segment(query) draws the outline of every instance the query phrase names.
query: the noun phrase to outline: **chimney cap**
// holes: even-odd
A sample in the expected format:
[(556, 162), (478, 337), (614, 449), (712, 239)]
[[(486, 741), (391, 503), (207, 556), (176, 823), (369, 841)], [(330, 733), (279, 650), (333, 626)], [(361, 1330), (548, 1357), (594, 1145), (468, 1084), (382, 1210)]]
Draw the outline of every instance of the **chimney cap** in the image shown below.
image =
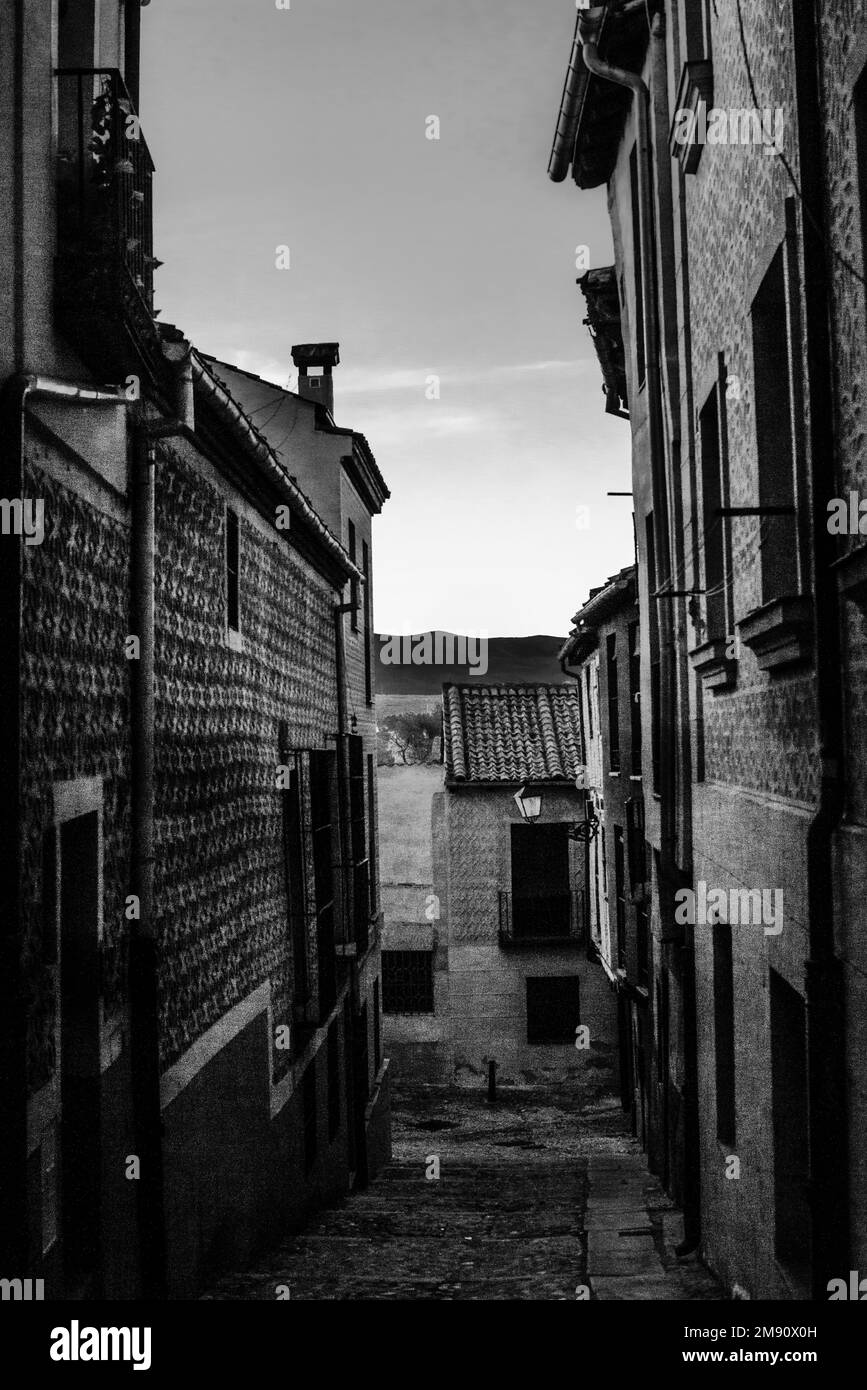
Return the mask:
[(339, 343), (311, 343), (295, 345), (291, 348), (293, 363), (300, 369), (312, 367), (321, 367), (325, 369), (331, 369), (339, 364)]

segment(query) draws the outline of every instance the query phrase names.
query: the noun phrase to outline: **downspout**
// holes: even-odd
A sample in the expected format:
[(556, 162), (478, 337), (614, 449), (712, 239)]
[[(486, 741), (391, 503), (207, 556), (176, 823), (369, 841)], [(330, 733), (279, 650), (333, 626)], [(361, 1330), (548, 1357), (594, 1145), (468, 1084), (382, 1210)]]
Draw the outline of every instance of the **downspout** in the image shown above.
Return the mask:
[(343, 866), (342, 885), (344, 900), (344, 946), (354, 939), (354, 895), (350, 882), (351, 868), (350, 821), (348, 763), (348, 711), (346, 689), (347, 684), (344, 627), (344, 615), (355, 610), (353, 603), (339, 603), (333, 609), (334, 618), (338, 724), (337, 735), (337, 765), (338, 779), (340, 858)]
[[(27, 1195), (27, 1113), (28, 1103), (26, 991), (22, 965), (21, 868), (21, 692), (23, 568), (21, 547), (6, 542), (0, 548), (0, 581), (4, 598), (0, 610), (0, 651), (3, 663), (0, 678), (0, 715), (5, 741), (4, 757), (0, 763), (0, 835), (7, 850), (7, 870), (0, 878), (0, 1076), (0, 1208), (2, 1212), (2, 1255), (5, 1269), (26, 1278), (30, 1248)], [(28, 402), (34, 398), (62, 400), (71, 404), (128, 406), (127, 396), (35, 374), (19, 374), (8, 379), (0, 392), (0, 464), (3, 496), (24, 498), (25, 421)]]
[[(348, 933), (356, 946), (354, 874), (351, 851), (348, 758), (347, 682), (344, 627), (344, 616), (357, 610), (354, 602), (335, 604), (334, 611), (338, 712), (338, 778), (340, 809), (340, 851), (344, 872), (342, 876), (346, 910), (345, 917)], [(355, 1190), (367, 1188), (369, 1177), (366, 1130), (367, 1078), (362, 1078), (359, 1065), (362, 1050), (359, 1038), (360, 1023), (359, 966), (357, 953), (349, 955), (349, 994), (352, 1035), (350, 1048), (351, 1064), (351, 1095), (347, 1097), (347, 1106), (355, 1138)]]
[[(584, 62), (593, 75), (629, 89), (634, 95), (633, 109), (635, 113), (641, 258), (644, 269), (642, 277), (642, 302), (645, 332), (645, 361), (658, 589), (663, 590), (670, 580), (670, 564), (659, 351), (659, 333), (653, 229), (649, 103), (649, 89), (640, 75), (602, 62), (596, 42), (588, 38), (583, 45)], [(658, 622), (661, 664), (660, 679), (660, 741), (666, 755), (660, 758), (661, 834), (660, 845), (663, 868), (673, 883), (675, 864), (675, 806), (674, 799), (676, 748), (673, 736), (675, 726), (674, 691), (671, 657), (673, 649), (673, 628), (671, 607), (666, 601), (650, 599), (659, 603)]]
[(849, 1209), (849, 1137), (848, 1133), (845, 980), (835, 941), (835, 837), (844, 815), (843, 769), (845, 710), (840, 647), (841, 615), (836, 576), (836, 544), (827, 527), (828, 458), (835, 459), (834, 363), (838, 361), (832, 337), (832, 310), (828, 271), (830, 232), (826, 196), (826, 162), (822, 138), (821, 71), (821, 19), (818, 0), (805, 8), (796, 49), (797, 83), (800, 94), (798, 128), (801, 177), (806, 334), (809, 369), (811, 492), (815, 599), (814, 650), (821, 772), (817, 807), (807, 832), (808, 937), (810, 954), (805, 966), (809, 1151), (809, 1198), (812, 1216), (811, 1255), (812, 1299), (827, 1300), (829, 1279), (847, 1276), (850, 1268)]
[[(657, 562), (657, 590), (662, 593), (671, 584), (670, 539), (665, 464), (663, 412), (659, 354), (660, 334), (657, 294), (657, 273), (653, 233), (652, 166), (649, 89), (639, 74), (605, 63), (599, 55), (598, 44), (584, 16), (579, 16), (579, 30), (582, 36), (584, 62), (591, 74), (632, 91), (636, 134), (640, 243), (642, 266), (642, 297), (655, 546)], [(668, 599), (649, 596), (649, 602), (659, 604), (657, 612), (660, 652), (660, 820), (661, 911), (665, 913), (677, 885), (676, 838), (676, 696), (673, 665), (674, 641), (673, 609)], [(688, 927), (682, 957), (685, 1012), (684, 1063), (684, 1209), (685, 1239), (681, 1250), (691, 1249), (698, 1243), (700, 1215), (699, 1170), (697, 1162), (698, 1106), (695, 1046), (690, 1034), (694, 1031), (694, 1009), (689, 1008), (694, 995), (694, 940)], [(660, 19), (658, 15), (653, 24), (658, 35)]]
[(154, 918), (154, 621), (155, 463), (147, 426), (143, 424), (134, 431), (131, 488), (131, 562), (130, 633), (139, 640), (139, 658), (130, 662), (131, 786), (131, 891), (138, 899), (139, 919), (131, 921), (130, 948), (130, 1037), (134, 1135), (142, 1170), (136, 1189), (143, 1298), (163, 1300), (166, 1296), (166, 1275), (159, 1053), (158, 953)]

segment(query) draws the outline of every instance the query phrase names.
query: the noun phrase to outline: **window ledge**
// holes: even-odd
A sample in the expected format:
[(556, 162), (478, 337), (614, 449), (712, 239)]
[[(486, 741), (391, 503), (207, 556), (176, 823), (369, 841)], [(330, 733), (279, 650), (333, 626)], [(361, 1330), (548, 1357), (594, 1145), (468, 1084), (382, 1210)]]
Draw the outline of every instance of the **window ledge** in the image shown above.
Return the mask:
[[(693, 60), (684, 64), (674, 108), (675, 115), (670, 134), (670, 148), (672, 156), (679, 161), (685, 174), (696, 174), (704, 147), (704, 141), (695, 138), (701, 119), (702, 106), (706, 111), (713, 106), (713, 69), (710, 60)], [(678, 138), (677, 130), (680, 124), (677, 112), (689, 111), (692, 119), (690, 139)]]
[(726, 654), (731, 642), (726, 638), (714, 638), (689, 651), (689, 658), (693, 668), (699, 676), (705, 688), (714, 690), (731, 688), (736, 682), (737, 670), (737, 661)]
[(755, 653), (760, 669), (770, 670), (807, 661), (812, 655), (813, 619), (811, 598), (800, 595), (777, 599), (755, 610), (737, 624), (741, 641)]

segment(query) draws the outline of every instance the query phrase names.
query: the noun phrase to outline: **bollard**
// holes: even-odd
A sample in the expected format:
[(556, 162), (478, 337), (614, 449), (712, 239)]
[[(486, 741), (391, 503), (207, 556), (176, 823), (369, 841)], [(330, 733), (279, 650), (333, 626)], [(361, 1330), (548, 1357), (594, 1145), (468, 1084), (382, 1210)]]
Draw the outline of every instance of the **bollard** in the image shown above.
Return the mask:
[(489, 1103), (496, 1103), (496, 1074), (497, 1062), (493, 1059), (488, 1062), (488, 1099)]

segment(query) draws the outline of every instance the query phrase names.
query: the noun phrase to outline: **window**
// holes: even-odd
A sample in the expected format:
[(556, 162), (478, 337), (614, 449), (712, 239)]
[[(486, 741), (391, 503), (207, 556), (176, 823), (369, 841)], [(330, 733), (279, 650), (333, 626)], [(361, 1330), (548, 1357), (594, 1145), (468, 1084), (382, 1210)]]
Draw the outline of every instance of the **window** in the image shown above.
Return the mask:
[(787, 305), (785, 246), (780, 245), (752, 305), (752, 326), (754, 369), (754, 401), (758, 459), (758, 503), (761, 508), (784, 509), (784, 513), (759, 517), (760, 534), (761, 604), (798, 592), (798, 543), (795, 516), (795, 456), (792, 417), (792, 380), (789, 356), (790, 329)]
[(630, 759), (632, 776), (639, 778), (642, 774), (642, 744), (640, 664), (640, 626), (637, 621), (628, 626), (630, 721)]
[(630, 170), (635, 306), (635, 324), (634, 333), (637, 358), (637, 381), (639, 390), (644, 386), (646, 378), (645, 343), (645, 330), (643, 296), (644, 269), (642, 263), (642, 257), (637, 147), (633, 147), (630, 157)]
[(514, 939), (564, 937), (570, 935), (571, 909), (568, 826), (564, 823), (534, 825), (512, 824), (510, 828), (512, 910), (511, 915), (512, 934)]
[(720, 515), (720, 509), (727, 504), (727, 453), (725, 445), (725, 365), (720, 357), (720, 376), (699, 415), (699, 435), (701, 454), (702, 507), (702, 527), (704, 566), (705, 641), (713, 641), (728, 637), (733, 632), (730, 527), (728, 520)]
[[(300, 771), (297, 754), (290, 769), (289, 784), (281, 793), (284, 870), (289, 925), (293, 957), (293, 993), (296, 1010), (305, 1010), (308, 1003), (309, 985), (306, 918), (304, 856), (304, 837)], [(281, 763), (288, 756), (281, 747)]]
[(339, 1054), (339, 1035), (338, 1022), (335, 1018), (329, 1027), (327, 1039), (328, 1110), (328, 1140), (332, 1143), (339, 1129), (341, 1108)]
[(736, 1143), (734, 1000), (733, 977), (732, 933), (730, 924), (718, 922), (713, 927), (714, 1015), (716, 1090), (717, 1136), (720, 1143), (730, 1147)]
[(302, 1100), (305, 1173), (309, 1174), (314, 1166), (318, 1145), (318, 1125), (316, 1075), (316, 1059), (313, 1058), (304, 1074), (302, 1084)]
[[(351, 627), (353, 632), (357, 632), (359, 627), (358, 618), (359, 599), (358, 582), (354, 577), (351, 581), (351, 602), (352, 606), (351, 619)], [(357, 558), (356, 531), (354, 523), (349, 519), (348, 524), (348, 550), (351, 561), (355, 565)]]
[(806, 1285), (811, 1251), (811, 1219), (809, 1195), (806, 1023), (804, 1000), (780, 975), (770, 970), (770, 987), (772, 1111), (774, 1149), (775, 1253)]
[(381, 1015), (380, 992), (380, 982), (378, 978), (374, 981), (373, 994), (374, 1024), (374, 1073), (378, 1075), (381, 1063)]
[(382, 964), (383, 1014), (430, 1014), (434, 1012), (433, 984), (433, 953), (429, 951), (382, 951)]
[(365, 768), (362, 737), (358, 735), (349, 735), (349, 748), (350, 834), (353, 884), (353, 933), (359, 952), (367, 950), (369, 935), (370, 901), (370, 867), (367, 842)]
[(334, 922), (335, 901), (333, 862), (334, 858), (333, 783), (335, 768), (335, 755), (327, 751), (310, 752), (310, 784), (311, 830), (316, 910), (316, 927), (320, 1020), (330, 1012), (336, 997), (336, 974)]
[(646, 988), (649, 981), (650, 954), (649, 947), (650, 937), (648, 908), (646, 899), (636, 906), (636, 934), (637, 978), (638, 984)]
[(585, 669), (585, 676), (587, 709), (588, 737), (592, 740), (594, 735), (593, 726), (593, 711), (591, 693), (591, 668), (589, 663)]
[(372, 917), (377, 911), (377, 827), (376, 804), (376, 775), (374, 754), (367, 754), (368, 842), (369, 878), (369, 906)]
[(61, 1191), (60, 1214), (65, 1280), (71, 1297), (98, 1297), (102, 1260), (99, 1212), (101, 1181), (99, 1087), (100, 1069), (99, 900), (101, 837), (98, 810), (62, 821), (58, 828), (60, 947), (59, 994), (60, 1028), (60, 1183)]
[(653, 512), (649, 512), (645, 519), (646, 556), (649, 597), (648, 601), (649, 619), (651, 721), (651, 749), (653, 790), (658, 793), (660, 784), (660, 728), (661, 658), (659, 632), (658, 604), (661, 600), (655, 598), (658, 582)]
[(527, 1044), (548, 1044), (561, 1045), (574, 1044), (576, 1031), (580, 1023), (580, 977), (574, 976), (527, 977), (525, 981), (526, 992)]
[(366, 702), (369, 706), (373, 703), (372, 664), (372, 603), (370, 553), (367, 541), (362, 541), (362, 547), (364, 583), (363, 624), (365, 679)]
[(614, 825), (615, 867), (615, 889), (617, 956), (618, 968), (626, 969), (626, 899), (624, 837), (622, 826)]
[(684, 37), (685, 56), (688, 61), (698, 61), (711, 58), (711, 25), (710, 0), (680, 0), (682, 15), (680, 30)]
[(612, 772), (620, 772), (619, 703), (617, 649), (617, 633), (610, 633), (606, 640), (606, 660), (608, 720), (609, 767)]
[(239, 619), (239, 519), (237, 513), (227, 506), (225, 517), (225, 582), (227, 625), (230, 631), (238, 632), (240, 628)]

